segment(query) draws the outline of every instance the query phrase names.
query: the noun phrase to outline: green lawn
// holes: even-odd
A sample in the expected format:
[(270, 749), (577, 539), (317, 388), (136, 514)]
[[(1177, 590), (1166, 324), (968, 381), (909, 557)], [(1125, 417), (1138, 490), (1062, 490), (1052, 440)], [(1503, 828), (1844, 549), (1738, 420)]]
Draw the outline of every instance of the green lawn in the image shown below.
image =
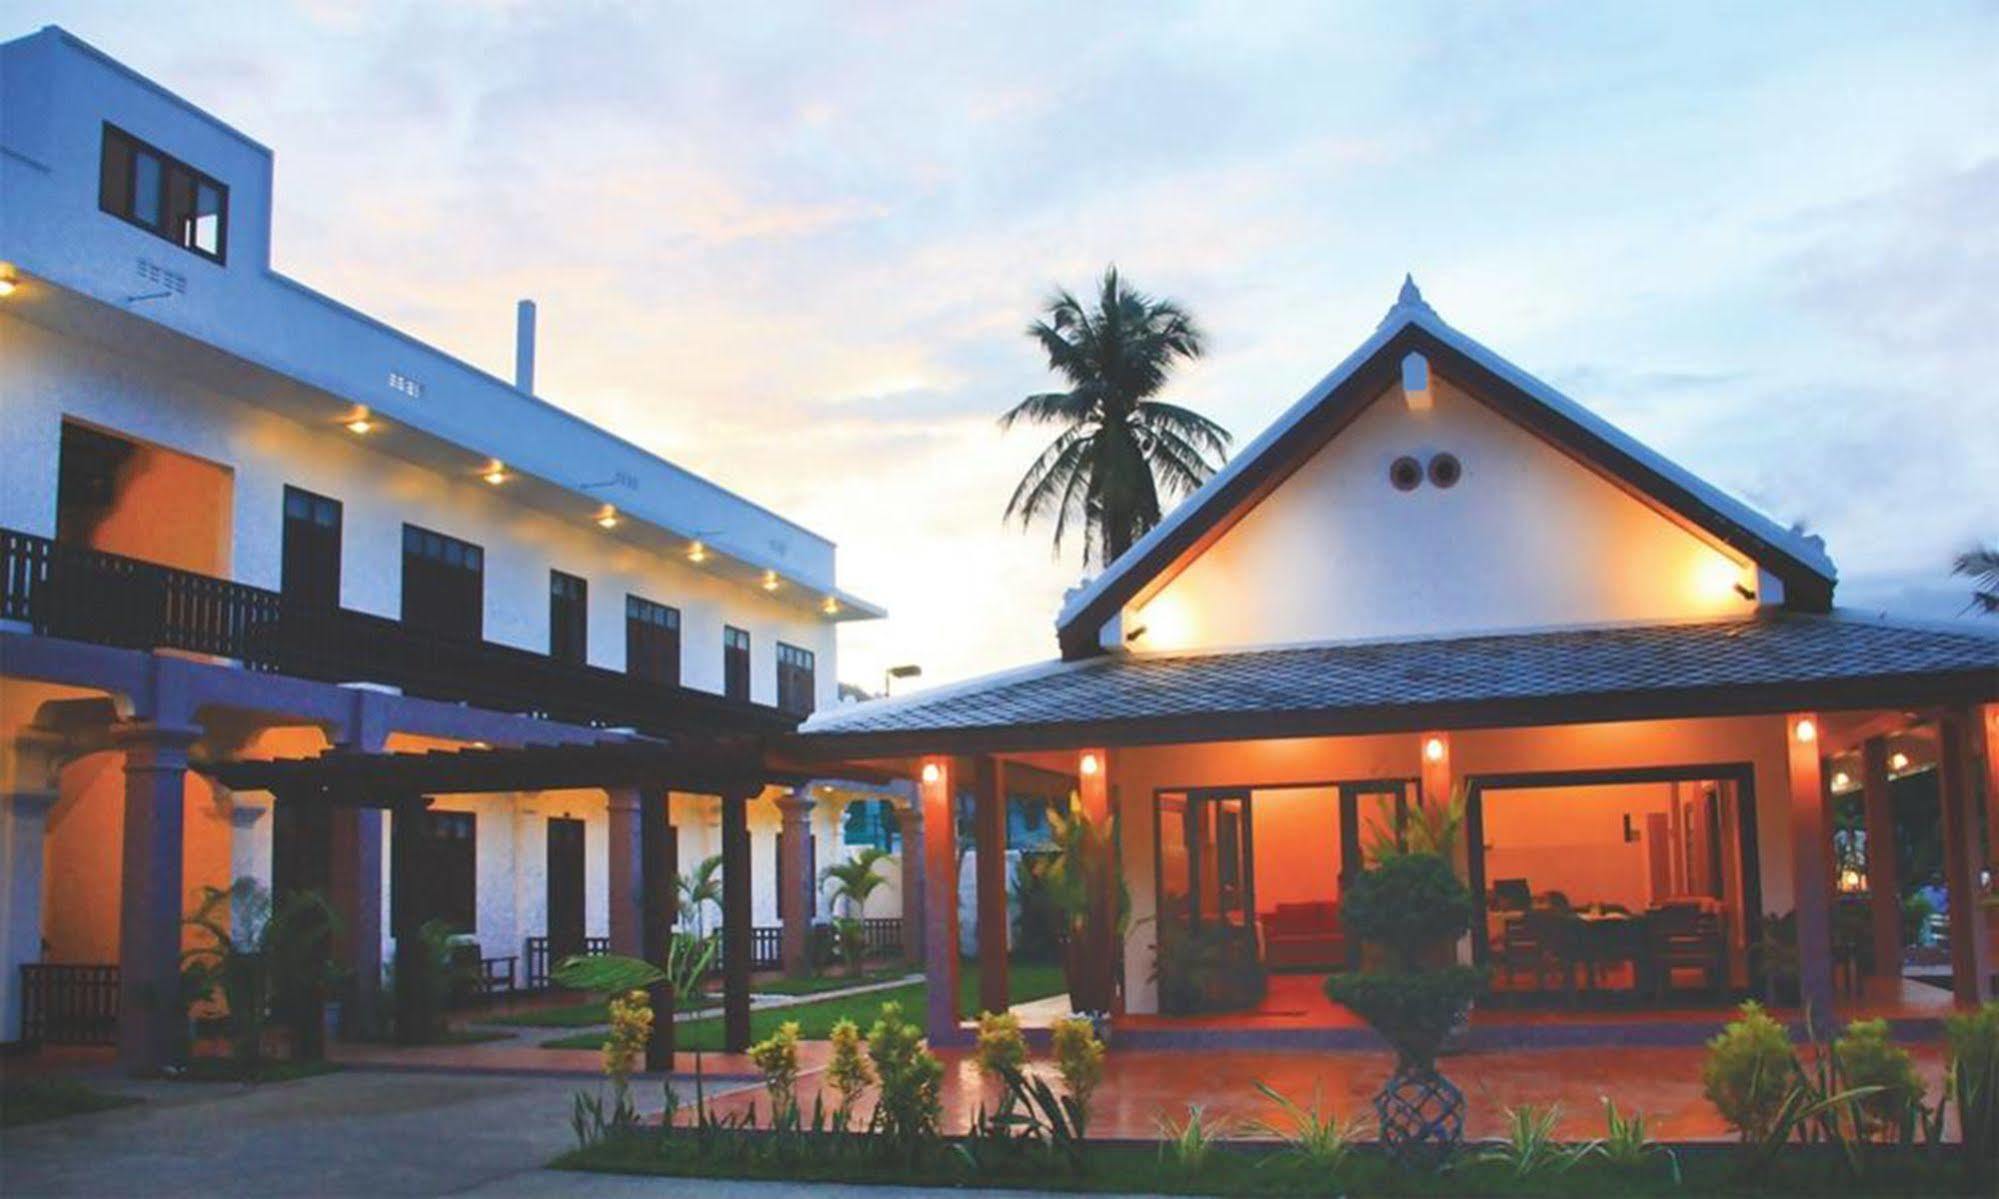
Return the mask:
[(106, 1110), (140, 1102), (139, 1098), (100, 1092), (72, 1079), (60, 1077), (25, 1077), (21, 1078), (0, 1078), (0, 1127), (13, 1127), (66, 1116)]
[[(883, 1003), (899, 1002), (906, 1014), (920, 1019), (926, 1000), (926, 984), (917, 982), (861, 995), (838, 997), (780, 1008), (751, 1012), (751, 1039), (760, 1040), (772, 1035), (785, 1021), (797, 1021), (802, 1039), (819, 1040), (828, 1038), (833, 1024), (848, 1018), (866, 1029), (878, 1016)], [(1060, 993), (1065, 987), (1059, 965), (1017, 962), (1011, 966), (1010, 993), (1014, 1002), (1025, 1002)], [(681, 1023), (676, 1030), (676, 1047), (718, 1052), (722, 1047), (722, 1020), (717, 1016)], [(976, 968), (960, 970), (960, 1010), (969, 1013), (977, 1011), (978, 983)], [(542, 1043), (545, 1048), (594, 1049), (602, 1045), (602, 1034), (581, 1033)]]
[(753, 983), (752, 991), (757, 993), (792, 996), (810, 995), (899, 978), (910, 972), (900, 965), (895, 967), (865, 971), (859, 978), (847, 974), (844, 967), (837, 967), (825, 974), (816, 977), (801, 979), (779, 978)]
[(259, 1063), (253, 1073), (247, 1074), (233, 1058), (217, 1056), (198, 1056), (190, 1059), (181, 1071), (170, 1076), (172, 1081), (190, 1083), (248, 1082), (257, 1083), (283, 1082), (334, 1072), (342, 1068), (327, 1060), (301, 1061), (266, 1059)]

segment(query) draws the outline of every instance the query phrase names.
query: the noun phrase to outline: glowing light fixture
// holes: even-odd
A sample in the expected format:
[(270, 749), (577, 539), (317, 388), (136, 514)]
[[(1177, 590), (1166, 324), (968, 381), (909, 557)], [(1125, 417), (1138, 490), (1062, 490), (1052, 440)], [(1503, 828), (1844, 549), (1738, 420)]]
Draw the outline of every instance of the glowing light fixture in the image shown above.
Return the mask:
[(1861, 891), (1864, 887), (1864, 880), (1860, 872), (1856, 869), (1849, 867), (1841, 871), (1838, 880), (1838, 889), (1845, 893), (1852, 893)]
[(345, 422), (345, 428), (351, 433), (358, 436), (367, 434), (373, 429), (374, 424), (365, 412)]
[(840, 606), (836, 598), (832, 596), (826, 596), (822, 604), (822, 611), (825, 615), (832, 616), (839, 614), (841, 610)]
[(619, 516), (614, 506), (606, 505), (595, 519), (596, 523), (602, 528), (606, 530), (614, 529), (619, 523)]
[(1706, 559), (1700, 567), (1699, 586), (1704, 597), (1717, 601), (1736, 595), (1743, 594), (1747, 589), (1741, 586), (1741, 571), (1736, 563), (1721, 555), (1715, 555)]
[(1838, 771), (1832, 776), (1831, 785), (1834, 790), (1845, 790), (1851, 786), (1851, 778), (1845, 771)]
[(941, 778), (941, 771), (937, 763), (926, 763), (922, 768), (921, 777), (924, 784), (933, 785), (939, 782)]
[(1808, 744), (1816, 741), (1818, 731), (1815, 723), (1812, 719), (1806, 718), (1798, 721), (1794, 729), (1794, 735), (1799, 742)]
[(5, 298), (15, 293), (18, 288), (18, 283), (11, 273), (0, 274), (0, 298)]
[(1438, 763), (1444, 759), (1446, 747), (1441, 737), (1430, 737), (1425, 741), (1423, 749), (1424, 756), (1429, 762)]
[(487, 484), (494, 486), (499, 486), (506, 482), (510, 477), (506, 471), (502, 462), (494, 460), (482, 477)]
[(1086, 752), (1081, 757), (1079, 763), (1080, 773), (1084, 776), (1094, 776), (1099, 773), (1101, 766), (1100, 760), (1096, 754)]
[(698, 564), (705, 562), (709, 555), (706, 547), (701, 541), (697, 540), (690, 544), (687, 554), (689, 561)]
[(774, 570), (766, 570), (760, 587), (767, 592), (775, 592), (780, 587), (780, 580)]
[(1898, 751), (1890, 756), (1889, 763), (1891, 769), (1899, 772), (1907, 769), (1910, 764), (1910, 760), (1907, 754)]

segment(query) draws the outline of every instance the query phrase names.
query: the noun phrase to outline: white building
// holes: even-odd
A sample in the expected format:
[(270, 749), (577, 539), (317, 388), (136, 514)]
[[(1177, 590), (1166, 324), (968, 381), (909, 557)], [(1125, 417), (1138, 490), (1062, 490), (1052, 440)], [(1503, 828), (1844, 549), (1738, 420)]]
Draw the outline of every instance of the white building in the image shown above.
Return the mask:
[[(386, 947), (390, 922), (360, 895), (387, 894), (389, 824), (373, 809), (319, 809), (290, 839), (267, 794), (232, 794), (200, 770), (230, 760), (519, 747), (704, 731), (761, 737), (836, 699), (838, 625), (883, 613), (839, 589), (832, 542), (535, 396), (533, 306), (522, 304), (517, 378), (500, 380), (272, 269), (273, 152), (53, 26), (0, 47), (0, 663), (0, 733), (4, 741), (2, 1040), (20, 1035), (22, 963), (122, 964), (129, 1022), (136, 953), (156, 978), (171, 965), (155, 951), (196, 889), (284, 871), (287, 840), (303, 855), (292, 882), (324, 882)], [(565, 946), (635, 935), (613, 896), (634, 838), (603, 788), (452, 794), (430, 806), (425, 903), (469, 930), (488, 958), (524, 957), (529, 937)], [(776, 921), (776, 806), (749, 798), (754, 920)], [(682, 794), (671, 799), (683, 866), (714, 850), (715, 800)], [(821, 804), (811, 817), (820, 844), (839, 845), (838, 804)]]

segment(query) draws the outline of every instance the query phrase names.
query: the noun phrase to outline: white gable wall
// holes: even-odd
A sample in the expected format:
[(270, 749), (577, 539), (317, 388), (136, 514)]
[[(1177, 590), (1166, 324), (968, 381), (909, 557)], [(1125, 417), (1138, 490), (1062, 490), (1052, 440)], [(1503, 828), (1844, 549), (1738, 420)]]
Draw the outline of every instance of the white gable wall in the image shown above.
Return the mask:
[[(1389, 390), (1145, 604), (1123, 612), (1122, 629), (1145, 631), (1129, 644), (1137, 650), (1199, 649), (1744, 614), (1757, 606), (1734, 591), (1734, 583), (1756, 588), (1756, 570), (1470, 396), (1433, 374), (1433, 407), (1411, 412), (1398, 387)], [(1406, 454), (1426, 465), (1442, 451), (1463, 462), (1463, 478), (1448, 490), (1425, 480), (1411, 492), (1397, 491), (1389, 482), (1389, 464)]]

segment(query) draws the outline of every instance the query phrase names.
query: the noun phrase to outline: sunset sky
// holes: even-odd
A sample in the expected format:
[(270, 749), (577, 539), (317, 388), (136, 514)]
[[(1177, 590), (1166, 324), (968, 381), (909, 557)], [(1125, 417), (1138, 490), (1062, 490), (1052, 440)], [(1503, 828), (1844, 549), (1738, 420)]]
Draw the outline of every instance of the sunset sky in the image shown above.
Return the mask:
[(1108, 262), (1196, 312), (1212, 349), (1169, 393), (1249, 439), (1371, 331), (1408, 270), (1443, 317), (1707, 477), (1824, 536), (1842, 571), (1841, 603), (1949, 618), (1969, 591), (1947, 574), (1951, 555), (1999, 531), (1999, 6), (1974, 4), (1324, 6), (1320, 5), (623, 5), (275, 0), (255, 5), (11, 4), (5, 36), (57, 22), (276, 150), (276, 267), (498, 374), (510, 374), (514, 299), (540, 302), (539, 393), (838, 541), (843, 585), (892, 613), (843, 634), (841, 677), (874, 689), (888, 663), (920, 662), (931, 684), (1052, 655), (1052, 614), (1081, 563), (1052, 557), (1047, 531), (1001, 527), (1005, 499), (1047, 434), (996, 429), (996, 414), (1052, 379), (1022, 331), (1053, 284), (1085, 288)]

